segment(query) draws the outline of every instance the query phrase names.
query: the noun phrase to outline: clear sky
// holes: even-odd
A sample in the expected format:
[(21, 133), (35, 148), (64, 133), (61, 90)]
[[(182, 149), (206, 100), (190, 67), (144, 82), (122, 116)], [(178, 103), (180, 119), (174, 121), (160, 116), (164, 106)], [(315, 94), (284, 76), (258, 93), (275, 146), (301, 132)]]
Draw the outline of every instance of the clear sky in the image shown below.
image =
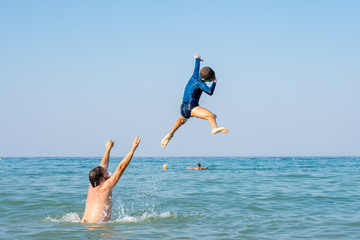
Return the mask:
[[(305, 0), (263, 1), (92, 1), (10, 1), (0, 0), (0, 157), (23, 156), (102, 156), (106, 140), (112, 138), (116, 141), (112, 156), (122, 156), (127, 153), (135, 136), (142, 138), (137, 156), (321, 156), (360, 155), (360, 1)], [(185, 86), (193, 71), (194, 63), (193, 54), (200, 54), (205, 61), (201, 65), (212, 67), (216, 72), (218, 83), (213, 96), (201, 95), (200, 104), (218, 115), (218, 124), (231, 130), (229, 134), (212, 135), (210, 126), (205, 120), (191, 119), (178, 131), (166, 149), (161, 149), (160, 142), (180, 115), (179, 108)]]

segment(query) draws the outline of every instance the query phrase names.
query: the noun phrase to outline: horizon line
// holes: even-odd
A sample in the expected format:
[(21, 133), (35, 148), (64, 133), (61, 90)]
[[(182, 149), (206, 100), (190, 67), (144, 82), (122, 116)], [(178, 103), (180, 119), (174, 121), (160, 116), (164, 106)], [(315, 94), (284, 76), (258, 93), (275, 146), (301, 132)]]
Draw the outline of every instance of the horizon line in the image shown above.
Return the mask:
[[(248, 158), (269, 157), (286, 157), (290, 158), (309, 157), (360, 157), (360, 155), (244, 155), (242, 156), (134, 156), (134, 158), (185, 158), (196, 157), (196, 158), (200, 157), (215, 158)], [(9, 158), (100, 158), (103, 156), (3, 156), (5, 157), (0, 157), (0, 159)], [(111, 156), (111, 158), (119, 158), (124, 157), (126, 156)]]

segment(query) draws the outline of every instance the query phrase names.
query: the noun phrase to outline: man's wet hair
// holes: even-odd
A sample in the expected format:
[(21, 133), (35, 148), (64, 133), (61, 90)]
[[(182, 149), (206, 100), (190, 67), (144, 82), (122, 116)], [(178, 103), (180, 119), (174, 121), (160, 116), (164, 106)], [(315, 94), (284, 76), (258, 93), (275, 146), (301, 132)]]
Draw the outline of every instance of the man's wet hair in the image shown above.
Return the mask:
[(91, 170), (90, 169), (89, 175), (89, 179), (91, 184), (94, 188), (100, 185), (101, 179), (103, 176), (105, 179), (104, 175), (106, 171), (103, 167), (99, 166), (95, 168)]
[(199, 167), (201, 167), (201, 164), (199, 163), (196, 165)]
[(215, 78), (215, 72), (209, 67), (203, 67), (200, 72), (201, 77), (205, 79), (206, 80), (211, 80)]

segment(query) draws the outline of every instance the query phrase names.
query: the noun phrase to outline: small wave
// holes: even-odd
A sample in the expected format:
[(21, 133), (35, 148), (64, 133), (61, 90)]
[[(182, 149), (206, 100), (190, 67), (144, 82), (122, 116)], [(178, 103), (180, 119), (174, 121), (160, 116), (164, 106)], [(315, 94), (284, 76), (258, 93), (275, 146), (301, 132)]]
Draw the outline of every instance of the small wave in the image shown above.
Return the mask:
[[(200, 216), (205, 216), (201, 214), (187, 214), (179, 216), (177, 213), (165, 212), (163, 213), (145, 212), (141, 215), (137, 216), (122, 215), (115, 219), (116, 220), (111, 220), (108, 222), (113, 223), (140, 223), (148, 221), (164, 219), (175, 219), (180, 217), (183, 218), (188, 218)], [(68, 213), (59, 218), (53, 218), (49, 216), (47, 216), (44, 220), (44, 222), (63, 223), (79, 223), (82, 221), (77, 213)]]
[(53, 218), (52, 218), (49, 216), (44, 219), (44, 221), (49, 222), (53, 222), (58, 223), (62, 222), (79, 223), (81, 220), (77, 213), (67, 213), (59, 219)]
[(141, 215), (137, 216), (135, 216), (123, 215), (118, 217), (114, 222), (121, 223), (140, 223), (150, 221), (166, 219), (172, 219), (185, 218), (183, 219), (194, 217), (201, 217), (205, 215), (199, 214), (190, 214), (180, 215), (176, 213), (167, 212), (161, 213), (150, 212), (146, 212)]
[(152, 213), (146, 212), (139, 216), (126, 216), (128, 215), (119, 216), (115, 221), (115, 222), (130, 223), (136, 223), (143, 222), (148, 220), (157, 219), (172, 218), (176, 218), (179, 216), (175, 213), (173, 213), (173, 214), (169, 212), (159, 213), (161, 214), (150, 212)]

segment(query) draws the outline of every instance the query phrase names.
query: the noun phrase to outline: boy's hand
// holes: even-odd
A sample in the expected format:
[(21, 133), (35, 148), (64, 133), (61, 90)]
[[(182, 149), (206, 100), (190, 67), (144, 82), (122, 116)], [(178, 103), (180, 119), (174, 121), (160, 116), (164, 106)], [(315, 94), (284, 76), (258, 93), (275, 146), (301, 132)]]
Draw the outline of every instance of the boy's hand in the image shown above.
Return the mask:
[(106, 148), (107, 150), (111, 150), (114, 145), (114, 140), (113, 142), (110, 138), (110, 140), (106, 142)]
[(213, 82), (216, 83), (217, 81), (216, 77), (215, 76)]
[(196, 54), (192, 56), (196, 59), (199, 58), (201, 62), (202, 61), (204, 60), (202, 59), (200, 59), (202, 58), (198, 55)]
[(134, 151), (135, 151), (139, 144), (141, 140), (141, 139), (138, 138), (138, 136), (134, 139), (133, 146), (132, 147)]

